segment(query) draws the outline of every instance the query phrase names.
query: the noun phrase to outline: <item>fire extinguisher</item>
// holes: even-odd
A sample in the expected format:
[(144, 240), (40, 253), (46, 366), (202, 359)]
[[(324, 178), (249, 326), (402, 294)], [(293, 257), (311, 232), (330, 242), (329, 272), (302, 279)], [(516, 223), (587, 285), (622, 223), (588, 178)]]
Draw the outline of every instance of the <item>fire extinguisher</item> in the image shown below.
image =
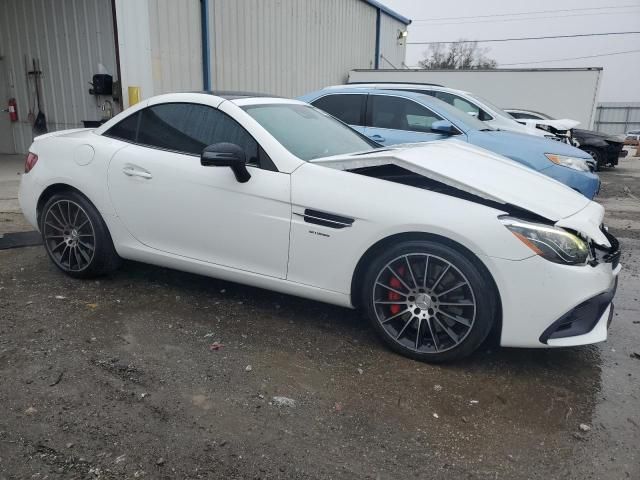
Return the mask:
[(15, 98), (10, 98), (8, 102), (8, 111), (10, 119), (11, 122), (15, 122), (18, 121), (17, 105), (16, 100)]

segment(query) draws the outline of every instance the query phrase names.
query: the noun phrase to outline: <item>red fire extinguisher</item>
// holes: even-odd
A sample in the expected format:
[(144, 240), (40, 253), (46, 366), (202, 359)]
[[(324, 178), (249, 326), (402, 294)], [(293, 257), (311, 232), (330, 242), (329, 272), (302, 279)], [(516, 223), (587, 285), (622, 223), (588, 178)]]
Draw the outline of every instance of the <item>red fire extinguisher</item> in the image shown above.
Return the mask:
[(11, 122), (15, 122), (18, 121), (17, 105), (16, 100), (15, 98), (10, 98), (8, 102), (8, 111), (10, 119)]

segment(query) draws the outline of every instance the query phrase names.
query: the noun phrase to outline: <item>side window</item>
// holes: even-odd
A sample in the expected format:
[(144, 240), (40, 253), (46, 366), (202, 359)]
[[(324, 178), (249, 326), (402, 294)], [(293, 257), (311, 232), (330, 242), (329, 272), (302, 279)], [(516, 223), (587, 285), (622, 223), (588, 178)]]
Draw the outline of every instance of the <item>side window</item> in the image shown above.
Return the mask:
[(412, 92), (426, 95), (434, 97), (436, 96), (436, 94), (435, 92), (430, 90), (412, 89)]
[(517, 112), (508, 112), (511, 116), (517, 119), (531, 119), (542, 120), (542, 117), (537, 116), (529, 113)]
[(462, 111), (472, 115), (480, 119), (481, 113), (481, 109), (475, 105), (456, 95), (446, 92), (437, 91), (435, 97), (453, 106)]
[(316, 107), (332, 115), (347, 124), (352, 125), (363, 126), (362, 114), (364, 110), (364, 105), (367, 96), (364, 94), (333, 94), (322, 97), (311, 103)]
[(105, 132), (105, 135), (114, 138), (130, 142), (136, 142), (136, 139), (138, 124), (141, 113), (138, 112), (127, 117), (115, 125)]
[(235, 143), (245, 150), (247, 157), (247, 163), (258, 165), (261, 153), (258, 144), (248, 132), (235, 121), (219, 110), (204, 105), (185, 103), (169, 103), (156, 105), (143, 110), (140, 125), (137, 142), (154, 147), (178, 151), (190, 154), (199, 155), (206, 146), (216, 143), (225, 142)]
[(427, 108), (412, 101), (398, 97), (383, 95), (370, 95), (371, 101), (371, 111), (370, 122), (372, 127), (413, 131), (430, 133), (432, 123), (443, 119)]

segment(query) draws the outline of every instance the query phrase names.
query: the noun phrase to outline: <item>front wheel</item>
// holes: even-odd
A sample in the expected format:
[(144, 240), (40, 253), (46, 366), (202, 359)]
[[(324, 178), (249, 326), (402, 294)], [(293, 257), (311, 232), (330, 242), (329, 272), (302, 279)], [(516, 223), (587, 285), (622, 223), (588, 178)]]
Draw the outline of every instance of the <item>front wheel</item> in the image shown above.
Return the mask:
[(40, 219), (40, 228), (45, 248), (50, 258), (59, 269), (70, 276), (80, 278), (88, 278), (98, 276), (116, 269), (120, 261), (107, 228), (101, 216), (95, 207), (82, 195), (72, 190), (55, 194), (45, 202)]
[(362, 293), (362, 303), (374, 328), (392, 349), (408, 357), (427, 362), (444, 362), (460, 359), (474, 352), (486, 338), (494, 324), (497, 310), (497, 293), (487, 272), (480, 268), (458, 249), (439, 242), (422, 240), (402, 242), (387, 250), (376, 258), (369, 266), (364, 278)]
[(606, 165), (603, 154), (600, 151), (593, 149), (588, 148), (583, 150), (590, 155), (595, 160), (596, 164), (596, 171), (599, 171), (606, 166)]

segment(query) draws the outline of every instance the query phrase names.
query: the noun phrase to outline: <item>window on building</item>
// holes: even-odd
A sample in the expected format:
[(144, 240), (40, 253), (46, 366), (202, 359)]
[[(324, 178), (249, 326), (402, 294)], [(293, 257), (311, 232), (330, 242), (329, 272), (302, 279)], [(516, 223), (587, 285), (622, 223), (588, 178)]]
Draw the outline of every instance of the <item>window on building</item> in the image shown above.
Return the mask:
[(403, 98), (385, 95), (370, 95), (371, 101), (371, 125), (372, 127), (422, 132), (430, 133), (432, 123), (443, 119), (427, 108), (413, 101)]
[(366, 94), (333, 94), (322, 97), (311, 103), (316, 107), (332, 115), (347, 124), (361, 126), (363, 125), (363, 118), (364, 106), (366, 99)]

